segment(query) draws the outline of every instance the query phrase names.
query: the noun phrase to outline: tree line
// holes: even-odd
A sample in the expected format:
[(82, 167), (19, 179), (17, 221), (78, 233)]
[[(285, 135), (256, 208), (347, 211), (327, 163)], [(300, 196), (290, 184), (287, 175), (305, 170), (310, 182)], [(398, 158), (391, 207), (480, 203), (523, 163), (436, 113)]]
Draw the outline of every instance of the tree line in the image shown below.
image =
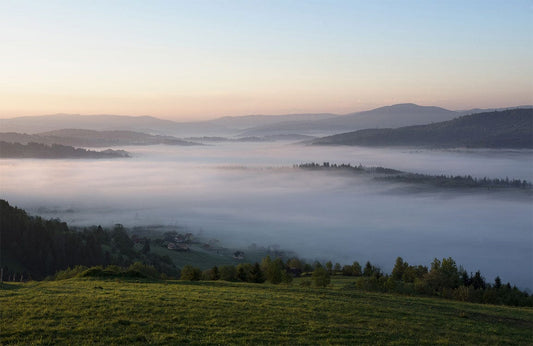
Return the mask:
[(88, 150), (81, 148), (75, 148), (71, 146), (56, 144), (46, 145), (46, 144), (31, 142), (27, 144), (13, 143), (2, 141), (0, 141), (0, 157), (5, 158), (44, 158), (48, 159), (67, 158), (106, 158), (129, 157), (129, 155), (126, 151), (109, 149), (101, 151)]
[(332, 276), (351, 276), (356, 278), (345, 285), (343, 289), (347, 290), (354, 289), (411, 295), (435, 296), (455, 300), (480, 303), (521, 306), (533, 306), (533, 296), (508, 283), (504, 284), (498, 275), (493, 283), (487, 282), (479, 271), (470, 274), (462, 267), (457, 265), (453, 258), (434, 259), (429, 267), (421, 265), (410, 265), (398, 256), (391, 274), (385, 273), (377, 266), (368, 261), (362, 266), (358, 261), (343, 265), (329, 261), (325, 263), (316, 262), (310, 264), (299, 258), (292, 258), (284, 261), (280, 258), (272, 259), (268, 255), (258, 264), (243, 263), (236, 266), (227, 265), (220, 267), (215, 267), (203, 271), (191, 265), (183, 267), (181, 273), (181, 280), (197, 281), (204, 280), (212, 281), (217, 280), (256, 283), (268, 282), (272, 284), (291, 283), (295, 277), (304, 277), (298, 281), (300, 286), (313, 287), (326, 287), (330, 284)]
[[(461, 301), (479, 303), (518, 306), (533, 306), (533, 296), (508, 283), (503, 283), (499, 276), (491, 284), (477, 271), (473, 274), (458, 266), (452, 258), (434, 259), (429, 268), (422, 265), (410, 265), (398, 256), (391, 274), (385, 273), (377, 266), (368, 261), (362, 266), (357, 260), (351, 264), (341, 265), (330, 261), (323, 263), (315, 261), (312, 265), (296, 257), (285, 260), (267, 256), (259, 263), (242, 263), (235, 265), (214, 266), (203, 271), (199, 268), (192, 265), (185, 265), (181, 270), (179, 279), (187, 281), (217, 281), (242, 282), (258, 284), (268, 283), (273, 284), (293, 284), (295, 278), (299, 278), (297, 284), (302, 287), (326, 288), (330, 285), (332, 276), (349, 276), (355, 278), (346, 282), (341, 290), (359, 290), (422, 296), (432, 296)], [(161, 273), (153, 266), (136, 262), (128, 267), (122, 267), (115, 265), (90, 267), (78, 266), (58, 272), (51, 278), (59, 280), (74, 277), (108, 277), (162, 279), (167, 279), (171, 277)]]
[[(452, 258), (434, 259), (429, 267), (418, 265), (410, 265), (398, 256), (391, 274), (384, 275), (377, 271), (370, 271), (365, 275), (351, 284), (346, 288), (355, 288), (383, 292), (418, 295), (436, 296), (456, 300), (469, 302), (519, 306), (533, 306), (533, 296), (508, 283), (504, 284), (499, 276), (495, 278), (493, 283), (487, 282), (478, 269), (475, 273), (468, 273), (462, 266), (458, 266)], [(368, 261), (365, 270), (369, 265)]]
[(381, 167), (367, 167), (360, 165), (355, 166), (350, 164), (338, 164), (326, 162), (321, 164), (312, 162), (294, 165), (295, 168), (310, 169), (325, 169), (334, 170), (332, 169), (347, 171), (360, 174), (373, 174), (376, 180), (416, 184), (426, 184), (438, 187), (461, 188), (511, 188), (532, 190), (533, 184), (525, 180), (504, 178), (478, 178), (468, 175), (464, 176), (442, 175), (433, 175), (405, 172), (389, 168)]

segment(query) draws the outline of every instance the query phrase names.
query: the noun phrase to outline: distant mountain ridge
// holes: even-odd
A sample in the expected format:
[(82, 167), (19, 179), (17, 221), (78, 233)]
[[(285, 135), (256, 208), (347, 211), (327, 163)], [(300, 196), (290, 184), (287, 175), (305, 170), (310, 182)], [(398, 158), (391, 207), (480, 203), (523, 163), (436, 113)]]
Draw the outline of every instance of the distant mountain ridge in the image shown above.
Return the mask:
[[(8, 119), (0, 119), (0, 132), (13, 132), (33, 134), (64, 129), (82, 129), (100, 131), (110, 131), (114, 130), (140, 132), (155, 135), (169, 135), (181, 137), (196, 137), (211, 136), (234, 137), (263, 137), (285, 135), (326, 135), (369, 128), (393, 128), (412, 125), (418, 125), (449, 120), (462, 115), (483, 112), (482, 108), (463, 111), (452, 111), (440, 107), (426, 106), (421, 106), (410, 103), (404, 103), (343, 115), (327, 113), (294, 114), (280, 115), (262, 115), (228, 116), (205, 121), (189, 122), (179, 122), (161, 119), (150, 116), (56, 114), (52, 115), (19, 117)], [(523, 106), (529, 108), (533, 106)]]
[(11, 132), (4, 133), (0, 133), (0, 141), (15, 143), (26, 143), (59, 144), (68, 146), (83, 147), (125, 146), (128, 145), (151, 145), (156, 144), (179, 145), (200, 145), (196, 143), (169, 136), (153, 135), (130, 131), (101, 131), (81, 129), (62, 129), (35, 134), (23, 134)]
[(340, 116), (332, 113), (312, 113), (310, 114), (297, 114), (275, 115), (256, 115), (234, 116), (227, 116), (207, 121), (213, 124), (217, 124), (228, 128), (232, 128), (242, 130), (258, 126), (266, 126), (288, 121), (305, 121), (303, 122), (322, 120), (334, 118)]
[[(345, 115), (313, 121), (289, 121), (250, 128), (240, 134), (244, 136), (254, 136), (277, 135), (292, 133), (297, 133), (311, 135), (315, 135), (319, 134), (326, 135), (372, 128), (395, 128), (414, 125), (421, 125), (444, 121), (453, 119), (466, 113), (472, 114), (484, 111), (480, 109), (475, 109), (468, 111), (452, 111), (440, 107), (428, 106), (421, 106), (410, 103), (405, 103), (382, 107), (367, 111), (352, 113)], [(529, 108), (533, 108), (533, 106), (523, 106)], [(506, 109), (512, 109), (515, 107), (505, 108)]]
[(453, 120), (424, 125), (409, 126), (393, 129), (368, 129), (334, 135), (313, 140), (310, 144), (317, 145), (401, 146), (426, 147), (460, 147), (483, 148), (533, 148), (533, 109), (514, 109), (503, 111), (480, 113), (459, 117)]
[(294, 132), (311, 134), (322, 133), (336, 133), (368, 128), (384, 127), (391, 128), (409, 125), (422, 124), (451, 119), (458, 116), (456, 113), (439, 107), (421, 106), (413, 104), (397, 104), (397, 105), (382, 107), (367, 111), (353, 113), (328, 119), (323, 119), (310, 122), (295, 121), (257, 127), (247, 130), (243, 134), (248, 135), (283, 134), (289, 132)]
[(8, 119), (0, 119), (0, 131), (33, 134), (64, 129), (82, 129), (100, 131), (111, 131), (115, 130), (139, 132), (156, 135), (190, 136), (234, 136), (244, 129), (258, 125), (262, 125), (280, 122), (289, 119), (303, 120), (308, 118), (312, 120), (323, 119), (336, 116), (331, 114), (299, 114), (277, 115), (255, 115), (217, 118), (212, 120), (192, 122), (179, 122), (161, 119), (150, 116), (101, 115), (58, 114), (50, 115), (17, 117)]
[(0, 119), (0, 129), (4, 132), (20, 132), (32, 134), (42, 132), (51, 131), (68, 128), (85, 129), (101, 131), (102, 130), (135, 130), (149, 133), (155, 128), (167, 126), (174, 126), (175, 122), (156, 118), (149, 116), (133, 116), (111, 115), (89, 115), (67, 114), (55, 114), (53, 115), (31, 116), (20, 117), (8, 119)]
[(516, 109), (528, 109), (533, 108), (533, 105), (521, 105), (519, 106), (510, 107), (492, 108), (487, 108), (485, 109), (477, 108), (465, 110), (456, 110), (457, 113), (462, 116), (463, 115), (470, 115), (480, 113), (482, 113), (500, 111)]
[(48, 145), (40, 143), (36, 143), (32, 142), (27, 144), (0, 142), (0, 158), (10, 158), (23, 159), (27, 158), (48, 159), (95, 159), (118, 158), (126, 158), (130, 157), (126, 151), (109, 149), (101, 151), (88, 150), (75, 147), (56, 144)]

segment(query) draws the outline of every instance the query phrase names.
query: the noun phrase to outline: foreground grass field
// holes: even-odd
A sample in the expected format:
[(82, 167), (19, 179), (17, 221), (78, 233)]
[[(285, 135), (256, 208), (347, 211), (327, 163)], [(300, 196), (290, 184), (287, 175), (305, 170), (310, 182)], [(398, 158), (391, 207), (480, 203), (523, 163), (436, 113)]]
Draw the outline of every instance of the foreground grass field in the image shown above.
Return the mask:
[(0, 292), (0, 344), (65, 343), (73, 344), (190, 343), (251, 343), (319, 344), (330, 343), (342, 344), (365, 343), (429, 344), (533, 344), (533, 309), (478, 305), (444, 300), (342, 290), (340, 285), (325, 289), (302, 288), (295, 286), (281, 286), (220, 282), (191, 282), (173, 281), (156, 283), (110, 280), (70, 279), (62, 281), (4, 285)]

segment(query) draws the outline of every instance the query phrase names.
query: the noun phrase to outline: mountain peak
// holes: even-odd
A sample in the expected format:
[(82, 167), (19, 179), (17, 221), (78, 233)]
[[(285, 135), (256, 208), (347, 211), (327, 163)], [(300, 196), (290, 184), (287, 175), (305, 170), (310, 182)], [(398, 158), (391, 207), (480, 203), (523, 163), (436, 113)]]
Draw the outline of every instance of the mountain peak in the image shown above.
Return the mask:
[(445, 109), (440, 107), (432, 106), (422, 106), (417, 104), (411, 103), (399, 103), (401, 104), (396, 104), (379, 108), (375, 109), (378, 110), (386, 110), (384, 109), (393, 110), (401, 110), (405, 111), (422, 110), (428, 110), (439, 109), (449, 111)]
[(399, 104), (395, 104), (388, 107), (392, 107), (401, 108), (407, 107), (411, 108), (412, 107), (424, 107), (413, 103), (401, 103)]

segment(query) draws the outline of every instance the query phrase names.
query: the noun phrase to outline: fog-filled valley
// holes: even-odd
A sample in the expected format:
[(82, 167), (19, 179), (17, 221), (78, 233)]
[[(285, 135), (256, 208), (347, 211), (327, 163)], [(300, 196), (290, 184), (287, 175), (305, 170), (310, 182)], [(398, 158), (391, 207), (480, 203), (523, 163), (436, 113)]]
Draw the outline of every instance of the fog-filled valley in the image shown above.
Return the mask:
[(309, 162), (349, 163), (353, 165), (380, 166), (418, 173), (533, 180), (532, 150), (435, 150), (304, 146), (286, 142), (264, 143), (230, 143), (212, 145), (181, 147), (159, 145), (127, 147), (132, 158), (105, 160), (26, 160), (6, 159), (0, 161), (2, 197), (33, 214), (49, 218), (59, 218), (73, 225), (110, 225), (120, 223), (126, 226), (159, 225), (188, 228), (192, 232), (219, 239), (226, 245), (237, 246), (276, 244), (305, 258), (343, 262), (370, 260), (389, 272), (396, 257), (401, 256), (410, 263), (429, 264), (433, 258), (452, 257), (470, 272), (480, 270), (490, 282), (496, 275), (521, 287), (533, 288), (533, 241), (531, 231), (533, 224), (531, 194), (519, 192), (428, 189), (413, 192), (407, 185), (377, 181), (365, 176), (293, 168), (294, 164)]
[(532, 0), (502, 1), (134, 1), (0, 1), (0, 26), (3, 36), (0, 93), (0, 344), (96, 344), (115, 345), (250, 344), (297, 345), (422, 344), (523, 345), (533, 341), (533, 42)]

